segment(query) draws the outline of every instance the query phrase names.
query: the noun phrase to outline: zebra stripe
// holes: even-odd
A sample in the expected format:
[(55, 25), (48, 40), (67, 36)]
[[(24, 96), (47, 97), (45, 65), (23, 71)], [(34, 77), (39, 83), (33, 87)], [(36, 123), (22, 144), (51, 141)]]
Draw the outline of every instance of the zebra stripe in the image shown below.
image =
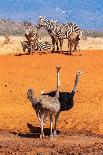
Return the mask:
[(44, 27), (48, 32), (51, 37), (52, 41), (53, 49), (54, 52), (55, 46), (55, 42), (57, 46), (57, 50), (58, 48), (58, 46), (57, 39), (58, 41), (57, 36), (58, 38), (57, 33), (57, 27), (58, 23), (52, 20), (49, 20), (44, 17), (40, 17), (38, 23), (38, 28)]
[[(59, 23), (52, 20), (51, 21), (45, 18), (46, 17), (42, 17), (38, 20), (40, 21), (38, 23), (39, 27), (45, 26), (44, 27), (48, 32), (52, 39), (53, 49), (54, 51), (55, 47), (55, 42), (57, 45), (58, 46), (58, 41), (60, 42), (60, 49), (61, 47), (60, 51), (62, 51), (63, 40), (66, 39), (68, 39), (72, 32), (76, 32), (79, 36), (80, 35), (80, 31), (81, 31), (79, 26), (77, 24), (73, 23), (59, 24)], [(57, 46), (57, 50), (58, 48)]]
[(73, 23), (67, 23), (63, 25), (65, 27), (65, 31), (66, 37), (65, 39), (69, 39), (67, 38), (72, 34), (70, 33), (75, 32), (79, 34), (81, 30), (79, 26), (77, 24)]
[(41, 51), (46, 50), (50, 50), (52, 46), (49, 44), (44, 43), (40, 42), (38, 42), (37, 45), (37, 50)]

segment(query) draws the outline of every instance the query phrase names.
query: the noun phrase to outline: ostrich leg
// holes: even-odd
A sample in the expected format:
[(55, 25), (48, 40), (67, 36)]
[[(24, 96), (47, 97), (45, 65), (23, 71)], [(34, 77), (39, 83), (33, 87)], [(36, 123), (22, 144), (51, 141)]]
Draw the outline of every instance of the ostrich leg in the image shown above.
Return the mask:
[(52, 115), (50, 115), (50, 137), (53, 138), (53, 134), (52, 127)]
[(60, 110), (55, 117), (55, 121), (54, 128), (54, 136), (57, 136), (57, 130), (56, 130), (58, 118), (60, 113)]
[(41, 118), (41, 123), (40, 121), (41, 128), (41, 132), (40, 137), (41, 139), (44, 138), (44, 129), (43, 131), (44, 125), (44, 115), (42, 115)]

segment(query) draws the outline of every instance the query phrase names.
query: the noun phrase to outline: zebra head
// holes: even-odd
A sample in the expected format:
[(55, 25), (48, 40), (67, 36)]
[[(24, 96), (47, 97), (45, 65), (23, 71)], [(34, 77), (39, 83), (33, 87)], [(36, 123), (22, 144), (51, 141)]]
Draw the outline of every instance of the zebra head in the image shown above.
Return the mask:
[(39, 16), (38, 24), (38, 28), (40, 28), (44, 26), (45, 24), (45, 20), (46, 20), (45, 16)]
[(28, 44), (25, 42), (21, 42), (24, 53), (27, 48), (28, 48)]
[(50, 20), (49, 20), (44, 16), (39, 16), (38, 26), (39, 30), (41, 27), (44, 27), (47, 31), (51, 29), (51, 24)]

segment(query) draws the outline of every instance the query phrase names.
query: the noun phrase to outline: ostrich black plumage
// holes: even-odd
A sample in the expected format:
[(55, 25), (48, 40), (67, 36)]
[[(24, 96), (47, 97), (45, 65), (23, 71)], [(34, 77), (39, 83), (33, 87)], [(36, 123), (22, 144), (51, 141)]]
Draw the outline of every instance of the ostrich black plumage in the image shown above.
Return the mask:
[[(56, 116), (55, 114), (55, 118), (56, 122), (55, 120), (54, 130), (54, 134), (56, 137), (57, 133), (56, 129), (57, 123), (57, 122), (60, 112), (64, 111), (68, 111), (69, 110), (73, 107), (74, 103), (74, 98), (78, 83), (80, 79), (80, 75), (84, 73), (85, 72), (77, 71), (76, 76), (75, 82), (72, 90), (69, 94), (69, 92), (65, 92), (59, 91), (59, 98), (60, 106), (60, 110), (57, 114)], [(51, 91), (53, 92), (46, 93), (44, 94), (48, 94), (48, 95), (53, 97), (55, 95), (55, 91)], [(58, 87), (58, 78), (57, 80), (57, 89)]]

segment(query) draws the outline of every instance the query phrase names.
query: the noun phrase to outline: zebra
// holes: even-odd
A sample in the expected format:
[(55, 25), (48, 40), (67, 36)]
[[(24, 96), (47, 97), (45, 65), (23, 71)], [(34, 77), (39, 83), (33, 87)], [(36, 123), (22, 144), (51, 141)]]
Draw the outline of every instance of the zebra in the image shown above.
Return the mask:
[(29, 54), (33, 52), (34, 51), (35, 51), (36, 42), (37, 42), (39, 36), (38, 35), (38, 27), (37, 26), (29, 25), (31, 26), (28, 25), (25, 32), (25, 36), (27, 41), (24, 41), (22, 44), (23, 50), (24, 52), (27, 48), (29, 53)]
[(40, 38), (37, 42), (36, 47), (37, 45), (37, 50), (41, 51), (46, 50), (50, 50), (52, 46), (49, 42), (44, 42), (46, 43), (41, 42)]
[(26, 52), (27, 49), (28, 54), (29, 54), (33, 53), (34, 49), (34, 42), (30, 42), (30, 45), (26, 39), (25, 41), (21, 42), (22, 47), (24, 52)]
[[(41, 42), (40, 39), (36, 41), (35, 46), (35, 50), (40, 51), (46, 50), (50, 50), (52, 47), (52, 45), (48, 42), (44, 42), (46, 43)], [(31, 42), (30, 47), (29, 46), (27, 41), (22, 41), (24, 42), (21, 42), (23, 49), (24, 53), (26, 50), (27, 49), (30, 55), (30, 53), (33, 53), (33, 49), (34, 45), (33, 47), (33, 42)], [(29, 48), (30, 49), (32, 52), (29, 52)]]
[(79, 37), (81, 32), (80, 28), (77, 24), (73, 23), (59, 24), (56, 20), (56, 22), (52, 20), (48, 20), (48, 19), (42, 16), (39, 17), (38, 26), (39, 28), (44, 27), (48, 32), (52, 39), (53, 49), (54, 52), (55, 48), (55, 42), (57, 46), (57, 52), (59, 48), (58, 45), (58, 40), (60, 44), (60, 53), (62, 53), (62, 48), (64, 39), (68, 39), (68, 46), (70, 44), (71, 47), (71, 43), (69, 41), (70, 40), (69, 37), (70, 36), (72, 32), (76, 32), (77, 34), (77, 38), (74, 40), (78, 41), (75, 43), (74, 45), (74, 49), (76, 49), (77, 45), (77, 43), (78, 42), (79, 45), (79, 41), (80, 37)]
[(55, 49), (55, 43), (57, 46), (57, 52), (59, 50), (58, 43), (57, 29), (57, 25), (60, 30), (58, 22), (53, 20), (49, 20), (45, 17), (43, 16), (39, 16), (38, 26), (39, 30), (42, 26), (43, 27), (47, 30), (49, 35), (51, 36), (53, 48), (52, 51), (56, 50)]
[[(82, 36), (82, 31), (79, 26), (80, 25), (78, 25), (75, 23), (70, 23), (72, 22), (64, 24), (59, 24), (57, 21), (56, 24), (55, 23), (56, 22), (52, 20), (52, 23), (50, 23), (54, 25), (54, 23), (56, 25), (54, 27), (52, 26), (53, 27), (52, 32), (53, 37), (54, 35), (55, 42), (59, 43), (58, 42), (59, 40), (60, 46), (60, 50), (62, 53), (62, 48), (64, 39), (68, 39), (68, 46), (69, 44), (68, 49), (70, 45), (70, 50), (72, 45), (73, 47), (74, 45), (74, 51), (77, 51), (77, 47), (79, 46), (79, 41)], [(75, 33), (75, 38), (73, 39), (71, 39), (71, 36), (74, 35)], [(73, 42), (73, 43), (71, 42), (72, 40)], [(71, 54), (71, 51), (70, 52)]]
[[(73, 51), (77, 51), (77, 47), (79, 47), (79, 42), (82, 36), (83, 31), (80, 29), (79, 25), (78, 25), (74, 23), (70, 23), (72, 22), (64, 24), (63, 24), (65, 31), (65, 35), (64, 39), (68, 39), (68, 50), (70, 46), (70, 53), (70, 55), (72, 51), (71, 50), (73, 48), (75, 49)], [(79, 50), (80, 52), (80, 49)]]
[(63, 24), (64, 28), (65, 26), (66, 37), (67, 39), (69, 35), (73, 32), (80, 33), (81, 29), (80, 28), (77, 24), (73, 23), (70, 22), (70, 23)]

